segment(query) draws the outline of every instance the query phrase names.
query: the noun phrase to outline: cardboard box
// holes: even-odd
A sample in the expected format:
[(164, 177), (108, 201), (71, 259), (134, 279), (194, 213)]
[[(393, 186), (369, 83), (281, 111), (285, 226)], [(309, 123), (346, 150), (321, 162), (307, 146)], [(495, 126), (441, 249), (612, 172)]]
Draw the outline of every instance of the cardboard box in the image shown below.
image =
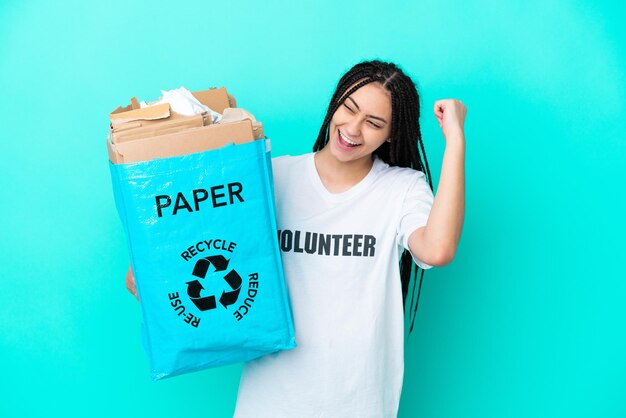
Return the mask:
[(111, 137), (112, 143), (118, 143), (172, 133), (178, 132), (186, 129), (206, 126), (211, 124), (210, 117), (208, 114), (203, 115), (201, 114), (190, 116), (181, 115), (169, 110), (169, 115), (166, 119), (154, 120), (139, 120), (126, 122), (116, 126), (112, 124)]
[[(133, 97), (129, 106), (116, 108), (110, 115), (111, 123), (110, 134), (107, 140), (107, 147), (110, 161), (114, 164), (130, 163), (177, 156), (219, 148), (230, 143), (240, 144), (264, 137), (262, 124), (245, 120), (233, 123), (211, 124), (210, 115), (204, 114), (185, 116), (172, 111), (167, 103), (140, 109), (137, 99)], [(235, 98), (227, 93), (226, 89), (222, 87), (192, 93), (196, 99), (216, 112), (223, 113), (225, 108), (236, 106)]]
[(110, 141), (106, 141), (110, 160), (113, 164), (130, 163), (151, 160), (151, 159), (178, 156), (219, 148), (230, 143), (240, 144), (253, 141), (255, 139), (251, 121), (245, 120), (237, 123), (225, 124), (216, 124), (197, 128), (189, 129), (179, 132), (114, 144)]
[[(111, 122), (115, 125), (140, 120), (156, 120), (169, 117), (170, 113), (169, 105), (165, 103), (145, 108), (141, 108), (137, 100), (134, 96), (131, 100), (131, 104), (125, 107), (119, 107), (113, 111), (110, 115)], [(218, 113), (222, 113), (226, 107), (236, 107), (236, 102), (233, 96), (229, 95), (224, 87), (220, 88), (212, 88), (204, 91), (192, 92), (192, 95), (199, 101)]]

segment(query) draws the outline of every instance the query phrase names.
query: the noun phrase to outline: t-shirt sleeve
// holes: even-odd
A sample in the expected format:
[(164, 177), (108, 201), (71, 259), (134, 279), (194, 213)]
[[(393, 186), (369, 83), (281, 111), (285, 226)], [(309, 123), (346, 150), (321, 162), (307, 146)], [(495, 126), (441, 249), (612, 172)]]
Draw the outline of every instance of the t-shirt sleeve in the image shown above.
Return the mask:
[(289, 155), (285, 155), (281, 156), (273, 156), (271, 160), (273, 170), (276, 170), (281, 168), (288, 160)]
[[(408, 241), (412, 232), (421, 227), (426, 225), (434, 200), (434, 196), (425, 177), (424, 173), (417, 171), (417, 173), (411, 173), (411, 183), (402, 203), (402, 208), (399, 222), (397, 230), (397, 241), (398, 245), (409, 251)], [(432, 267), (416, 257), (411, 252), (411, 255), (416, 264), (423, 269), (428, 269)]]

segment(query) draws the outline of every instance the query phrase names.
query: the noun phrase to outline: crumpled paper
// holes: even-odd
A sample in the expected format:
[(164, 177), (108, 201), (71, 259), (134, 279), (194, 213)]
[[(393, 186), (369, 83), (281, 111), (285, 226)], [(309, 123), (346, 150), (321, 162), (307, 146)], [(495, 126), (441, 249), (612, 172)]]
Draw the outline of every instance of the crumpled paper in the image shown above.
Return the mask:
[(169, 90), (161, 90), (162, 96), (158, 101), (147, 103), (143, 101), (140, 103), (140, 107), (143, 108), (163, 103), (168, 103), (173, 111), (181, 115), (190, 116), (206, 112), (211, 113), (212, 123), (217, 123), (221, 120), (222, 115), (214, 111), (207, 106), (198, 101), (189, 90), (181, 86), (177, 89)]

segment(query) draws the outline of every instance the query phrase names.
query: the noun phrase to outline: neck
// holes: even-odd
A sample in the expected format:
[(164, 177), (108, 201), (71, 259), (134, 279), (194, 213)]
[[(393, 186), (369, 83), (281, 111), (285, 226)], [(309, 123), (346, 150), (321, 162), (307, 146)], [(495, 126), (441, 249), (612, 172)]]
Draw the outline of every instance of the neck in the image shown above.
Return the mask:
[(315, 157), (316, 167), (321, 178), (326, 182), (332, 183), (340, 187), (345, 186), (349, 187), (361, 181), (369, 172), (373, 165), (373, 156), (369, 155), (359, 159), (351, 161), (339, 161), (332, 155), (328, 146), (326, 146), (320, 151), (316, 153)]

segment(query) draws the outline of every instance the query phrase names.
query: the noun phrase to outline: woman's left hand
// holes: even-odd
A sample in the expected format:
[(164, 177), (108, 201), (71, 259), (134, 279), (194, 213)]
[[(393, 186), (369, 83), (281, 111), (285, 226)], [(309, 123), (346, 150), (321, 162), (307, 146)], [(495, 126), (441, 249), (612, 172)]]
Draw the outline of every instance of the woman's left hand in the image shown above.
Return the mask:
[(453, 99), (437, 100), (434, 105), (434, 113), (441, 128), (446, 142), (437, 190), (426, 226), (415, 230), (409, 237), (409, 249), (414, 256), (431, 265), (441, 266), (450, 263), (454, 257), (459, 243), (464, 220), (465, 202), (465, 146), (464, 123), (466, 112), (466, 108), (461, 101)]
[(464, 135), (464, 123), (467, 110), (465, 106), (460, 100), (452, 99), (444, 99), (440, 100), (437, 100), (434, 105), (434, 113), (441, 128), (444, 136), (447, 140), (452, 135)]

